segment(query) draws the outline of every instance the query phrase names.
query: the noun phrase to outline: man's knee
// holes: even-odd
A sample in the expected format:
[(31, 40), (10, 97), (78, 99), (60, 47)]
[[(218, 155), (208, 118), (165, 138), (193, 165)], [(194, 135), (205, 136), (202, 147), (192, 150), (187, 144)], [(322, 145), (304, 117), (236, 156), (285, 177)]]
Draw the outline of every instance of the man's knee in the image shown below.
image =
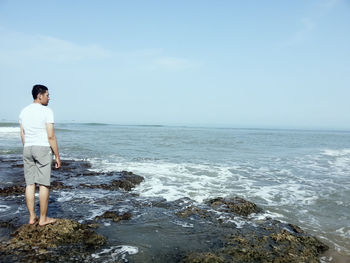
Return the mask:
[(31, 189), (35, 189), (35, 185), (36, 187), (35, 183), (30, 183), (32, 184), (28, 184), (26, 185), (26, 189), (29, 189), (27, 190)]
[(39, 189), (49, 190), (50, 188), (50, 186), (42, 184), (39, 184)]

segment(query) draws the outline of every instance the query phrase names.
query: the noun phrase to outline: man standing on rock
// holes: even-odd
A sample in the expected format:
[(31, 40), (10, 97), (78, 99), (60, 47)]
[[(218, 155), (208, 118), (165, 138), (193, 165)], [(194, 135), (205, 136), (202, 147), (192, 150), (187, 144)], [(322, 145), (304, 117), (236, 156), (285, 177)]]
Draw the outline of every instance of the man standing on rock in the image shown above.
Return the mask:
[(52, 151), (55, 156), (55, 168), (58, 169), (61, 165), (57, 142), (54, 130), (54, 116), (52, 110), (47, 106), (50, 100), (49, 95), (48, 88), (42, 85), (34, 85), (32, 91), (34, 102), (23, 109), (20, 114), (19, 118), (21, 138), (24, 147), (23, 152), (24, 173), (26, 184), (25, 194), (27, 207), (29, 212), (29, 224), (34, 224), (38, 219), (35, 213), (35, 196), (36, 184), (39, 184), (39, 191), (40, 213), (39, 226), (55, 223), (56, 219), (47, 217), (51, 171), (52, 157)]

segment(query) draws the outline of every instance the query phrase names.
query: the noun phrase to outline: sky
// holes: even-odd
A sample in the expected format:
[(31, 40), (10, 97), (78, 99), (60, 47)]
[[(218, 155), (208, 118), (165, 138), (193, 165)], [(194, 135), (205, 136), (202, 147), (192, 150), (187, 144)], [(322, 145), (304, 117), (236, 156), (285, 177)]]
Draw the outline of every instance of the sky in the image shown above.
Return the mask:
[(49, 106), (53, 109), (56, 122), (98, 122), (122, 124), (216, 126), (247, 128), (350, 129), (350, 0), (240, 1), (230, 0), (127, 1), (49, 0), (38, 1), (0, 0), (0, 121), (17, 121), (20, 110), (32, 102), (31, 89), (34, 84), (43, 84), (49, 88), (51, 99)]

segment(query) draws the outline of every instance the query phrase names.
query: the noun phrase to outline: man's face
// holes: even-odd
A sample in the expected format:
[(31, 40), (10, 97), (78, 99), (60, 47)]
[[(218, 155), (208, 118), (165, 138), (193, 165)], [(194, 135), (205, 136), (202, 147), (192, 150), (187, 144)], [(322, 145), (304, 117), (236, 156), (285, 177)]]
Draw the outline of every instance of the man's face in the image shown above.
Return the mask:
[(39, 94), (39, 101), (42, 105), (47, 106), (49, 102), (50, 98), (49, 96), (49, 92), (47, 90), (45, 93), (41, 94)]

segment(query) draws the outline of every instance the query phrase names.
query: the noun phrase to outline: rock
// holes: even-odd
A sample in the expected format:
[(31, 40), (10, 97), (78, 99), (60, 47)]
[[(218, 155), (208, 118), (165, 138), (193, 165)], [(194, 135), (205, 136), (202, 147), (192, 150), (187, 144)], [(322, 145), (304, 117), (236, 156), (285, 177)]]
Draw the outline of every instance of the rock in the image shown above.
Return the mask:
[(131, 181), (124, 179), (119, 179), (121, 180), (117, 179), (119, 180), (113, 180), (110, 185), (112, 188), (116, 189), (121, 188), (127, 191), (129, 191), (133, 188), (135, 187), (135, 183), (134, 185)]
[(319, 255), (329, 248), (312, 236), (300, 235), (282, 229), (281, 232), (261, 236), (253, 234), (247, 235), (234, 235), (228, 238), (227, 246), (220, 251), (219, 254), (224, 254), (232, 257), (232, 262), (311, 262), (319, 262)]
[(243, 199), (239, 197), (227, 198), (218, 197), (218, 198), (211, 199), (205, 202), (208, 203), (214, 209), (223, 212), (231, 212), (241, 216), (247, 216), (253, 213), (259, 213), (263, 211), (263, 210), (253, 203)]
[(191, 205), (184, 210), (176, 212), (176, 215), (182, 218), (186, 218), (191, 216), (193, 215), (197, 215), (203, 218), (205, 218), (209, 216), (209, 215), (208, 211), (199, 208)]
[(52, 176), (57, 178), (62, 178), (62, 177), (66, 179), (71, 177), (90, 176), (97, 176), (105, 173), (102, 173), (88, 170), (93, 166), (90, 165), (92, 164), (87, 161), (83, 160), (70, 160), (64, 159), (66, 160), (61, 160), (61, 168), (59, 169), (52, 169)]
[[(24, 195), (25, 193), (25, 186), (13, 185), (15, 186), (11, 186), (3, 188), (0, 189), (0, 196), (9, 196), (20, 195)], [(71, 188), (73, 187), (64, 185), (63, 183), (58, 181), (54, 181), (53, 183), (52, 181), (50, 188), (51, 190), (66, 189), (73, 189)], [(37, 185), (37, 189), (38, 191), (38, 187)]]
[(129, 220), (131, 217), (132, 216), (131, 213), (125, 213), (121, 215), (113, 211), (106, 211), (103, 215), (95, 217), (94, 220), (95, 221), (105, 218), (103, 219), (111, 219), (115, 222), (118, 222), (122, 220)]
[(144, 178), (141, 176), (136, 175), (131, 172), (126, 171), (122, 171), (121, 174), (122, 177), (126, 180), (130, 182), (135, 185), (137, 185), (144, 181)]
[(74, 187), (70, 186), (67, 186), (63, 184), (64, 183), (57, 181), (55, 181), (51, 183), (50, 189), (52, 190), (67, 189), (71, 189)]
[(224, 263), (226, 262), (224, 258), (216, 255), (212, 253), (194, 253), (189, 255), (182, 261), (185, 263)]
[(305, 232), (301, 229), (301, 228), (297, 226), (292, 224), (288, 224), (288, 225), (292, 230), (293, 231), (296, 233), (300, 233), (298, 234), (303, 233)]
[(141, 183), (144, 179), (142, 176), (139, 176), (132, 173), (126, 172), (122, 172), (121, 174), (121, 178), (112, 181), (108, 184), (93, 185), (87, 184), (80, 184), (80, 187), (85, 187), (94, 189), (98, 188), (108, 190), (114, 190), (123, 189), (127, 191), (131, 191), (135, 186)]
[(77, 171), (82, 170), (84, 171), (90, 168), (91, 168), (91, 163), (87, 162), (89, 161), (79, 160), (61, 160), (61, 167), (59, 171), (63, 172), (68, 171)]
[(0, 227), (3, 228), (14, 229), (15, 227), (15, 226), (11, 221), (10, 219), (10, 221), (6, 221), (0, 220)]
[(3, 262), (76, 262), (85, 262), (91, 253), (106, 243), (106, 238), (91, 230), (88, 225), (78, 223), (77, 221), (65, 219), (58, 219), (57, 222), (41, 227), (37, 223), (33, 225), (23, 225), (11, 234), (12, 237), (9, 241), (0, 243), (0, 261)]
[(319, 258), (321, 254), (329, 248), (315, 238), (307, 234), (298, 227), (282, 223), (276, 220), (266, 220), (263, 226), (249, 231), (246, 229), (227, 236), (221, 248), (209, 253), (190, 254), (185, 257), (183, 262), (223, 262), (246, 263), (260, 262), (265, 263), (273, 262), (284, 263), (304, 262), (313, 263), (320, 262)]
[[(80, 175), (85, 176), (96, 176), (101, 174), (102, 173), (98, 173), (94, 171), (86, 171), (84, 172)], [(106, 175), (108, 175), (107, 173)]]
[(87, 249), (95, 249), (100, 247), (106, 243), (106, 238), (89, 229), (88, 225), (81, 224), (74, 220), (62, 219), (58, 219), (55, 223), (44, 226), (39, 226), (38, 223), (32, 225), (26, 224), (17, 229), (11, 236), (12, 238), (7, 242), (0, 245), (1, 254), (11, 254), (15, 251), (26, 256), (27, 254), (36, 256), (44, 254), (50, 254), (51, 250), (62, 246), (67, 248), (67, 245), (72, 245), (81, 247)]
[(6, 196), (17, 195), (21, 195), (25, 193), (25, 188), (26, 187), (22, 186), (14, 185), (16, 186), (11, 186), (3, 188), (0, 189), (0, 196)]

